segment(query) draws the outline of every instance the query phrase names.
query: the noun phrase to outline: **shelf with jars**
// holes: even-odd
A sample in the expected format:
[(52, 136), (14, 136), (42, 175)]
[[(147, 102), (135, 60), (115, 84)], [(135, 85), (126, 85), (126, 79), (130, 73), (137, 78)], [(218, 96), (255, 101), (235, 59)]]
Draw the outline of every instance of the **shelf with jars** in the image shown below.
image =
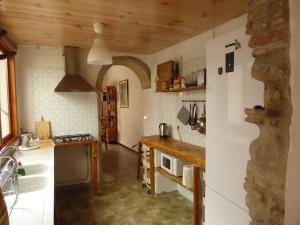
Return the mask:
[(177, 92), (200, 91), (206, 91), (206, 68), (199, 68), (199, 64), (196, 69), (190, 71), (190, 72), (183, 74), (182, 71), (182, 59), (177, 61), (169, 61), (158, 65), (157, 67), (156, 88), (156, 92)]

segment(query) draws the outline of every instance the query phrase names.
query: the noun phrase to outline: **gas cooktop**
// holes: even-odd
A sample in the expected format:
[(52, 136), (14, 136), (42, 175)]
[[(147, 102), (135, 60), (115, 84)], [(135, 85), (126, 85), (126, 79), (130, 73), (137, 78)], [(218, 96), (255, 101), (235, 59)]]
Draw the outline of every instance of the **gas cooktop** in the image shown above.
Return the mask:
[(54, 142), (57, 143), (76, 142), (82, 142), (92, 140), (94, 140), (93, 136), (91, 136), (91, 135), (87, 133), (88, 134), (80, 134), (68, 135), (54, 136)]

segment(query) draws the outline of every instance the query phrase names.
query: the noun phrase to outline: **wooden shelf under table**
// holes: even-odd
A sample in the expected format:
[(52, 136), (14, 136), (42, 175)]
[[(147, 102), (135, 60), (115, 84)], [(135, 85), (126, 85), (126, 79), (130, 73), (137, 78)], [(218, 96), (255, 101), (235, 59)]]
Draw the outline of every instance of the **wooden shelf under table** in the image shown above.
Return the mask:
[[(183, 184), (182, 181), (182, 177), (174, 176), (176, 175), (171, 174), (165, 170), (160, 167), (157, 167), (156, 170), (157, 171), (161, 174), (167, 177), (177, 183), (186, 188)], [(193, 192), (193, 188), (189, 188), (187, 189)]]
[(200, 170), (205, 171), (205, 152), (206, 152), (204, 147), (197, 146), (170, 138), (162, 138), (157, 135), (142, 137), (139, 142), (139, 152), (143, 151), (142, 150), (142, 145), (146, 145), (149, 149), (150, 153), (150, 178), (151, 186), (150, 190), (152, 195), (155, 195), (155, 172), (158, 172), (168, 178), (181, 185), (182, 185), (182, 178), (174, 176), (161, 168), (155, 168), (155, 151), (159, 151), (180, 159), (190, 162), (193, 166), (193, 188), (188, 190), (193, 191), (194, 207), (194, 225), (200, 225), (202, 220), (203, 213), (202, 206), (202, 200), (201, 198), (203, 190), (201, 186), (200, 175)]
[(193, 91), (202, 90), (206, 90), (206, 85), (203, 85), (199, 86), (195, 86), (183, 88), (177, 89), (160, 90), (156, 90), (156, 92), (184, 92)]

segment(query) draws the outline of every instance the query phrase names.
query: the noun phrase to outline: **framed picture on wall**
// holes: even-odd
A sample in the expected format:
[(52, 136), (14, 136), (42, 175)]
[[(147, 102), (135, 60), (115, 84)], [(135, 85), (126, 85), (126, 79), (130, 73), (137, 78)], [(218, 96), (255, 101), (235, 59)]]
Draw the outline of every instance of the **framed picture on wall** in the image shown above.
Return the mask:
[(124, 80), (123, 80), (119, 82), (119, 86), (120, 100), (120, 108), (129, 108), (129, 98), (128, 83), (128, 79)]

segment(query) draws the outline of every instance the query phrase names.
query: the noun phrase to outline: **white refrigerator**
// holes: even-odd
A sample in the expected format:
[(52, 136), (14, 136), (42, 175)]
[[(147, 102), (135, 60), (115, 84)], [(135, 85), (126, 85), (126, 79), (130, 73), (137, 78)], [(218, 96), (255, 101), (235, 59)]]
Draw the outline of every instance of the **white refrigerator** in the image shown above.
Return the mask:
[[(245, 117), (244, 108), (251, 108), (256, 105), (263, 105), (263, 92), (264, 88), (263, 83), (258, 81), (251, 77), (251, 69), (253, 62), (251, 50), (248, 46), (249, 37), (245, 33), (245, 28), (243, 27), (214, 39), (207, 44), (207, 122), (206, 145), (206, 187), (205, 210), (205, 225), (248, 225), (250, 220), (245, 202), (246, 193), (243, 187), (246, 171), (247, 162), (250, 158), (249, 153), (249, 144), (259, 135), (259, 129), (255, 125), (245, 122)], [(235, 42), (236, 39), (240, 44), (240, 48), (236, 49), (236, 45), (225, 47)], [(227, 69), (226, 66), (226, 58), (228, 58)]]

